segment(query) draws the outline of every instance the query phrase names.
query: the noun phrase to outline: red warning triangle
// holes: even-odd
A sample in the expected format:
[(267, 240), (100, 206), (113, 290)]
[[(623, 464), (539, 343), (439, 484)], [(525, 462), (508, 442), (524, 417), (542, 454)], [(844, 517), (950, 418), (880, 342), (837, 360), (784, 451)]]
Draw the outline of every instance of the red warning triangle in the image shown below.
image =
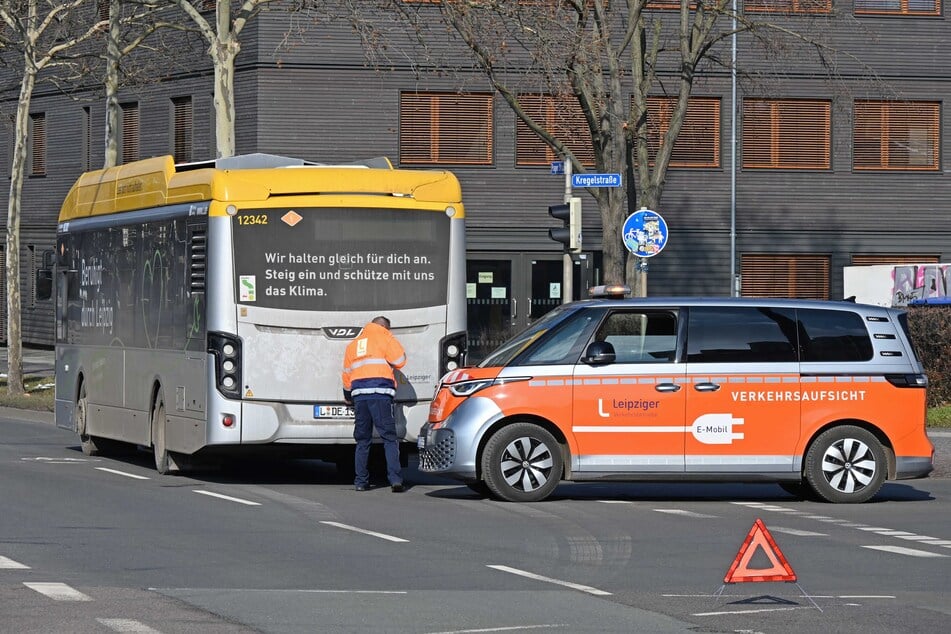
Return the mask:
[[(757, 518), (754, 524), (740, 548), (733, 563), (724, 578), (724, 583), (753, 582), (771, 582), (778, 581), (795, 582), (798, 578), (761, 519)], [(769, 568), (761, 569), (750, 569), (749, 564), (757, 549), (761, 548), (773, 566)]]

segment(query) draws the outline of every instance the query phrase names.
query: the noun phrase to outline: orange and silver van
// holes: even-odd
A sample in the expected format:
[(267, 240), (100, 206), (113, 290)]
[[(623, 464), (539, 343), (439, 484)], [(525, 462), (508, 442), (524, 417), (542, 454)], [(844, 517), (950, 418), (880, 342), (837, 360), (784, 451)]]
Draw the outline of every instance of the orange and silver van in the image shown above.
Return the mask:
[(886, 479), (921, 478), (933, 471), (933, 448), (925, 432), (927, 379), (909, 338), (905, 311), (851, 303), (769, 299), (620, 299), (604, 297), (562, 305), (501, 346), (476, 367), (458, 369), (444, 376), (418, 441), (421, 471), (452, 477), (507, 501), (539, 501), (550, 495), (560, 481), (665, 480), (777, 482), (788, 491), (830, 502), (855, 503), (872, 499)]

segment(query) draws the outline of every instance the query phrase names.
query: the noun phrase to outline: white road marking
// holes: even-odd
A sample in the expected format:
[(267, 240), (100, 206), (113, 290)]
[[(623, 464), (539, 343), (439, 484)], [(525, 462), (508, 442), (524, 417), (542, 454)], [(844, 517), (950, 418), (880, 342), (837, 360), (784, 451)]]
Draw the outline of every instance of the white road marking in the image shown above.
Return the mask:
[(0, 569), (30, 569), (30, 567), (24, 564), (15, 561), (4, 556), (0, 556)]
[[(803, 595), (798, 598), (827, 599), (838, 598), (843, 599), (895, 599), (896, 595)], [(713, 597), (724, 598), (728, 598), (741, 597), (746, 595), (734, 594), (663, 594), (660, 596), (671, 598), (709, 598)]]
[(24, 585), (37, 592), (57, 601), (92, 601), (93, 599), (87, 595), (63, 583), (47, 582), (24, 582)]
[(784, 533), (796, 536), (810, 537), (829, 536), (824, 533), (781, 527), (773, 526), (769, 528), (770, 532)]
[(899, 535), (899, 538), (911, 541), (926, 542), (932, 544), (941, 540), (933, 537), (914, 534), (908, 534), (906, 535)]
[(329, 521), (322, 521), (319, 523), (367, 535), (394, 542), (408, 542), (408, 540), (398, 537), (353, 526), (337, 522)]
[(471, 634), (497, 632), (518, 631), (524, 631), (536, 629), (548, 629), (555, 628), (564, 629), (570, 626), (567, 624), (537, 624), (535, 625), (525, 625), (504, 627), (460, 630), (455, 630), (431, 633), (432, 634)]
[(536, 580), (563, 586), (598, 596), (610, 596), (611, 593), (593, 587), (539, 575), (526, 571), (502, 565), (487, 565), (487, 567), (497, 570)]
[(917, 557), (928, 558), (942, 558), (948, 556), (942, 554), (897, 546), (875, 545), (862, 545), (863, 548)]
[(109, 473), (115, 474), (134, 479), (145, 480), (151, 479), (149, 477), (117, 470), (109, 468), (101, 467), (95, 467), (95, 469)]
[(138, 621), (130, 619), (117, 619), (97, 618), (96, 621), (113, 631), (125, 634), (161, 634), (160, 632)]
[(70, 457), (60, 457), (56, 458), (50, 457), (20, 457), (21, 461), (29, 461), (44, 462), (56, 464), (74, 463), (93, 462), (99, 462), (99, 459), (76, 458)]
[(767, 608), (761, 609), (740, 610), (730, 611), (721, 611), (701, 613), (695, 613), (691, 615), (697, 617), (707, 616), (730, 615), (737, 615), (758, 613), (784, 611), (788, 611), (804, 609), (812, 609), (814, 608), (803, 606), (798, 606), (794, 607)]
[(606, 504), (629, 504), (633, 503), (631, 501), (623, 500), (597, 500), (598, 502)]
[(718, 516), (698, 513), (686, 510), (678, 509), (652, 509), (657, 512), (694, 518), (714, 518)]
[(200, 490), (193, 490), (193, 492), (204, 495), (251, 506), (260, 506), (260, 503), (242, 499), (226, 495), (208, 491)]

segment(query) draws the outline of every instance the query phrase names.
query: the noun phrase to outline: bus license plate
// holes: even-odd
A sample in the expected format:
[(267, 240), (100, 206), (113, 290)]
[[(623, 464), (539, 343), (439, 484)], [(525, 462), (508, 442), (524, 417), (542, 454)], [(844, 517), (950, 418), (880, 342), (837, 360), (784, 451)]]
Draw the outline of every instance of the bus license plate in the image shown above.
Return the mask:
[(345, 418), (354, 419), (354, 410), (352, 406), (338, 405), (314, 405), (314, 418)]

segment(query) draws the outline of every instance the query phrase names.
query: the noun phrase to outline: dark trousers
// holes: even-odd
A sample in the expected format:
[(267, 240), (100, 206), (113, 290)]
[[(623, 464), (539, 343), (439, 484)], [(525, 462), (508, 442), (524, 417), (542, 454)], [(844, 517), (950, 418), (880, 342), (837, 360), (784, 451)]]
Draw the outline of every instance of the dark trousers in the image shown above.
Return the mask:
[(354, 438), (356, 442), (355, 455), (355, 486), (367, 486), (369, 482), (368, 462), (373, 428), (375, 427), (379, 436), (383, 440), (387, 466), (387, 475), (390, 485), (402, 483), (398, 443), (393, 412), (393, 399), (389, 397), (358, 397), (354, 398), (355, 419)]

